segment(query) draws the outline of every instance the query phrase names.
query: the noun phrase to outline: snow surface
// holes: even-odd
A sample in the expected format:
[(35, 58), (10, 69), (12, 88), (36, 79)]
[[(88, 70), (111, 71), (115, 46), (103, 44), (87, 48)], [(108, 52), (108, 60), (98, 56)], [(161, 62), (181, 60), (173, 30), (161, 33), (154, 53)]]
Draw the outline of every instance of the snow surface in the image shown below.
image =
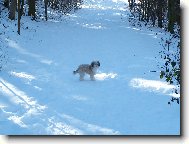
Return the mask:
[[(139, 28), (131, 26), (128, 21), (128, 11), (126, 3), (127, 0), (86, 0), (82, 8), (75, 13), (63, 17), (62, 20), (58, 19), (50, 19), (46, 22), (41, 20), (41, 22), (31, 21), (29, 17), (22, 17), (21, 24), (21, 35), (16, 34), (17, 28), (16, 21), (11, 21), (4, 17), (1, 18), (0, 29), (1, 33), (0, 38), (1, 48), (5, 54), (5, 58), (3, 68), (0, 74), (0, 134), (12, 135), (14, 134), (57, 135), (61, 134), (66, 135), (180, 135), (180, 106), (176, 103), (167, 104), (173, 94), (172, 90), (176, 86), (170, 85), (159, 79), (159, 73), (152, 73), (151, 70), (157, 70), (157, 64), (162, 62), (156, 58), (161, 49), (159, 44), (160, 38), (166, 36), (166, 33), (154, 28), (150, 30), (144, 27)], [(79, 76), (72, 73), (78, 65), (83, 64), (91, 63), (92, 60), (99, 60), (101, 64), (97, 74), (95, 75), (96, 81), (90, 81), (90, 77), (85, 77), (85, 81), (79, 81)], [(7, 14), (2, 12), (3, 15)]]

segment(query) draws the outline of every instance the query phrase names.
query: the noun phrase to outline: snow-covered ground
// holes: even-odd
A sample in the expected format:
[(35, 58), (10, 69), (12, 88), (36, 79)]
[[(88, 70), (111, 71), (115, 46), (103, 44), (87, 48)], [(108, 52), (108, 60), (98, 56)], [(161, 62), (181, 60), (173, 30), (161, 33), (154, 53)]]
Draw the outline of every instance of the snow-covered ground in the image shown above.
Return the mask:
[[(31, 21), (29, 17), (22, 17), (21, 35), (16, 34), (17, 28), (16, 21), (11, 21), (4, 17), (1, 18), (0, 31), (1, 31), (0, 40), (2, 50), (5, 57), (2, 62), (3, 66), (0, 76), (0, 134), (33, 134), (54, 135), (58, 134), (79, 135), (180, 135), (180, 105), (176, 103), (167, 104), (173, 94), (172, 89), (176, 86), (170, 85), (159, 79), (159, 73), (153, 73), (149, 71), (158, 70), (156, 65), (162, 61), (156, 58), (161, 49), (159, 42), (161, 37), (166, 35), (157, 29), (137, 28), (131, 26), (128, 21), (128, 13), (127, 6), (123, 0), (86, 0), (82, 8), (75, 13), (68, 16), (64, 16), (62, 20), (35, 21)], [(96, 81), (91, 81), (87, 76), (84, 81), (79, 81), (79, 76), (72, 73), (79, 64), (84, 64), (91, 63), (92, 60), (99, 60), (101, 65), (96, 76)]]

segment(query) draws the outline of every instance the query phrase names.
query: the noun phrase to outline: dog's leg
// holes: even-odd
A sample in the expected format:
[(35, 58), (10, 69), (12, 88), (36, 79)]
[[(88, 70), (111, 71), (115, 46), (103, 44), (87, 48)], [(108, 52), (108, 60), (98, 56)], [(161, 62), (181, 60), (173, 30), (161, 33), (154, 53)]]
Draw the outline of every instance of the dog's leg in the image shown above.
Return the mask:
[(90, 74), (90, 78), (93, 82), (95, 79), (95, 78), (93, 74)]
[(80, 73), (80, 81), (83, 81), (84, 79), (85, 73)]

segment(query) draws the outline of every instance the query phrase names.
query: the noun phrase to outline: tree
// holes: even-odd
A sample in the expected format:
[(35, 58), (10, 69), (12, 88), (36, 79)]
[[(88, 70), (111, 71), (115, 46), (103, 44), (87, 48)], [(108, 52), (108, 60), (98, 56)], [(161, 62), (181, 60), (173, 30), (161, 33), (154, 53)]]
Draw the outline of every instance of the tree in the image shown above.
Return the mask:
[(82, 4), (83, 0), (48, 0), (48, 6), (53, 9), (65, 14), (68, 13), (73, 10), (77, 10), (81, 4)]
[(20, 21), (21, 17), (20, 4), (20, 0), (18, 0), (18, 33), (20, 36)]
[(162, 24), (163, 18), (163, 0), (158, 0), (157, 3), (157, 11), (158, 23), (158, 27), (162, 28), (163, 26), (163, 22)]
[(28, 14), (30, 17), (31, 15), (34, 20), (36, 17), (35, 12), (36, 14), (35, 1), (36, 0), (28, 0), (29, 7)]
[(9, 8), (9, 0), (4, 0), (4, 1), (3, 5), (7, 8)]
[(45, 18), (47, 22), (47, 17), (48, 19), (47, 14), (47, 10), (48, 0), (44, 0), (45, 6)]
[(24, 13), (24, 0), (21, 0), (21, 4), (20, 13), (20, 19), (21, 17)]
[(15, 15), (17, 3), (17, 0), (11, 0), (10, 8), (9, 13), (9, 19), (14, 20), (15, 20)]
[(177, 22), (180, 26), (180, 1), (178, 0), (168, 0), (168, 31), (172, 33), (174, 33), (174, 24)]
[[(155, 26), (156, 25), (156, 21), (158, 22), (157, 24), (158, 27), (167, 29), (169, 32), (173, 34), (174, 32), (174, 27), (176, 22), (180, 27), (180, 0), (137, 0), (139, 1), (132, 0), (128, 0), (129, 4), (129, 7), (131, 12), (134, 16), (138, 16), (139, 20), (139, 21), (143, 21), (147, 22), (151, 21), (153, 26)], [(134, 10), (137, 9), (137, 11)]]

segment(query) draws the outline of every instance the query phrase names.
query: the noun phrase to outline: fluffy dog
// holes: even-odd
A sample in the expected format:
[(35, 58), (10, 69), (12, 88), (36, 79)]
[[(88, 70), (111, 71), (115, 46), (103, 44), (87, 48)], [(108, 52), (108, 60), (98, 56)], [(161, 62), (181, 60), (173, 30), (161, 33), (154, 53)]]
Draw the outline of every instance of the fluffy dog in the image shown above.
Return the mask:
[(92, 61), (91, 64), (85, 64), (79, 65), (78, 69), (74, 71), (73, 70), (73, 74), (77, 74), (77, 72), (80, 76), (80, 79), (81, 81), (85, 79), (84, 78), (85, 74), (86, 74), (90, 75), (90, 79), (93, 80), (95, 80), (94, 74), (95, 75), (97, 70), (100, 66), (100, 62), (98, 61)]

